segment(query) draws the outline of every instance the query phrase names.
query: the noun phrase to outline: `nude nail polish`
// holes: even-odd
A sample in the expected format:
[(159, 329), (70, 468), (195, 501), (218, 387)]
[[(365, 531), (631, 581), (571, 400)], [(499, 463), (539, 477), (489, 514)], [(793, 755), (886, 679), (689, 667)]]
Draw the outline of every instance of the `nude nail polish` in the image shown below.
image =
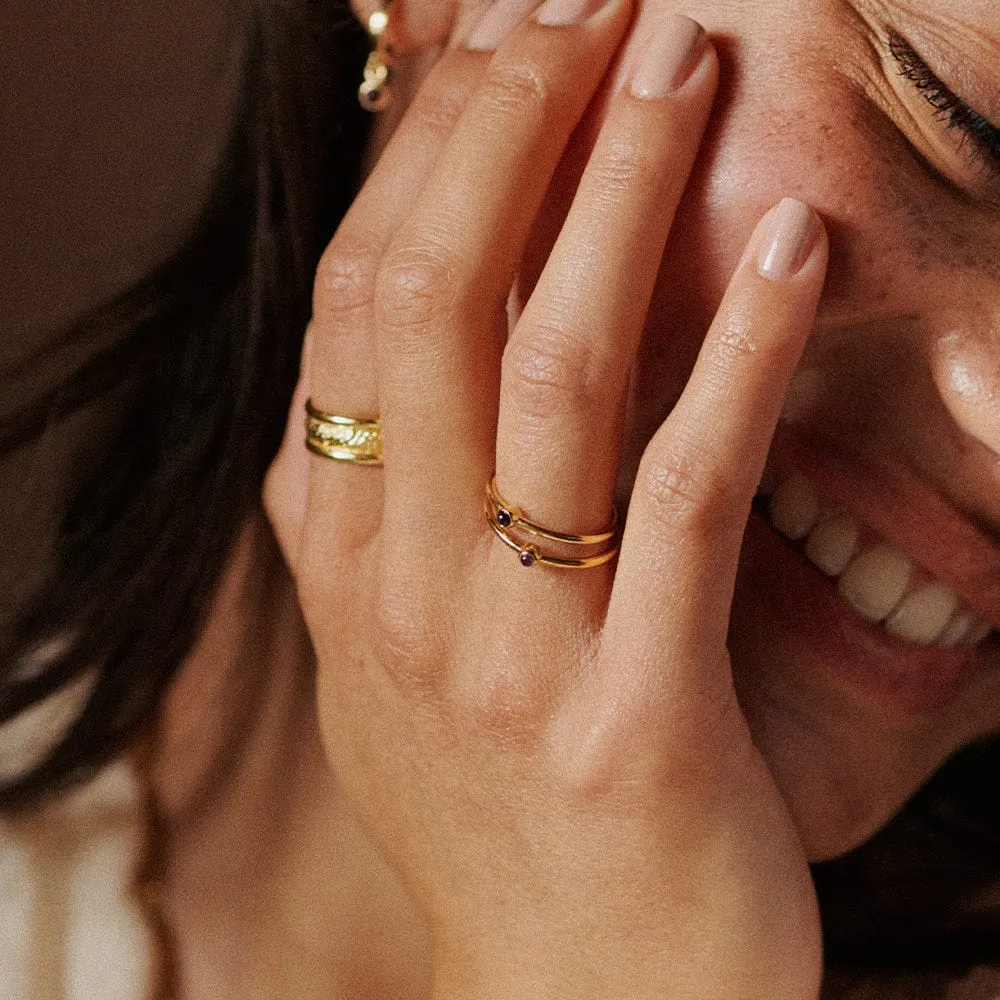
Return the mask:
[(642, 24), (642, 15), (634, 31), (646, 34), (636, 39), (640, 49), (631, 82), (631, 93), (636, 97), (653, 99), (665, 97), (682, 86), (691, 76), (707, 46), (706, 32), (696, 21), (679, 14), (662, 15), (647, 5), (652, 23)]
[(811, 208), (798, 200), (786, 198), (771, 212), (762, 237), (757, 256), (758, 270), (764, 277), (780, 281), (789, 280), (797, 275), (808, 259), (816, 243), (819, 227), (817, 216)]
[(497, 49), (511, 32), (528, 17), (538, 4), (538, 0), (495, 0), (471, 30), (465, 42), (465, 48), (480, 51), (492, 51)]
[(549, 26), (561, 26), (580, 23), (599, 11), (604, 5), (604, 0), (545, 0), (535, 17), (538, 23)]

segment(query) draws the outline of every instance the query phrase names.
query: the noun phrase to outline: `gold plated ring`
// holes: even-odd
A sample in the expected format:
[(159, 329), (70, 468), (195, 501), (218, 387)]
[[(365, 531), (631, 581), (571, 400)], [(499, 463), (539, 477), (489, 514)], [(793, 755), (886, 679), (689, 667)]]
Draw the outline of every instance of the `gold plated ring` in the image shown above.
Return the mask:
[(576, 534), (559, 532), (548, 529), (526, 518), (519, 509), (507, 503), (498, 493), (494, 477), (487, 487), (484, 507), (488, 523), (499, 539), (507, 546), (517, 551), (521, 565), (527, 568), (537, 565), (542, 565), (563, 569), (581, 569), (599, 566), (611, 561), (620, 549), (616, 543), (594, 553), (574, 558), (553, 555), (542, 551), (537, 544), (519, 539), (514, 532), (520, 531), (527, 535), (571, 546), (596, 546), (612, 541), (617, 533), (617, 511), (612, 526), (609, 530), (594, 534)]
[(562, 533), (547, 529), (525, 517), (517, 507), (506, 502), (498, 493), (495, 475), (491, 480), (487, 489), (489, 501), (496, 513), (496, 520), (503, 528), (517, 528), (534, 536), (557, 542), (576, 545), (588, 545), (601, 544), (611, 540), (615, 536), (617, 529), (617, 512), (615, 510), (611, 527), (604, 532), (593, 534), (580, 534)]
[(380, 424), (378, 420), (359, 419), (327, 413), (314, 407), (311, 400), (306, 401), (306, 447), (315, 454), (338, 461), (359, 464), (382, 466), (383, 462)]

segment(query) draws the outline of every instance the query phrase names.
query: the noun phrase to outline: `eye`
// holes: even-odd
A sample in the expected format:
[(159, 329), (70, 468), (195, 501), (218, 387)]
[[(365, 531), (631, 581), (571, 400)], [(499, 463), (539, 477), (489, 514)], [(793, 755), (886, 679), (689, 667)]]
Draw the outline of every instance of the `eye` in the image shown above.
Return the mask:
[(934, 116), (945, 125), (946, 130), (957, 138), (957, 147), (976, 170), (988, 172), (992, 177), (1000, 178), (1000, 130), (971, 108), (944, 84), (901, 36), (892, 32), (889, 37), (889, 51), (899, 67), (900, 74), (913, 84), (933, 110)]

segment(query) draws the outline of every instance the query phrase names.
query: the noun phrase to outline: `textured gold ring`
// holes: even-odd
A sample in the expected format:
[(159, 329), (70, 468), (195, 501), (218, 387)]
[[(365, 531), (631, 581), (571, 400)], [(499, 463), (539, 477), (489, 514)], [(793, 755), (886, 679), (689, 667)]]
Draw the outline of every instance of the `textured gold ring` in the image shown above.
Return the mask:
[(306, 401), (306, 447), (315, 454), (338, 461), (359, 464), (381, 466), (383, 462), (380, 424), (377, 419), (358, 419), (324, 412), (314, 407), (311, 400)]

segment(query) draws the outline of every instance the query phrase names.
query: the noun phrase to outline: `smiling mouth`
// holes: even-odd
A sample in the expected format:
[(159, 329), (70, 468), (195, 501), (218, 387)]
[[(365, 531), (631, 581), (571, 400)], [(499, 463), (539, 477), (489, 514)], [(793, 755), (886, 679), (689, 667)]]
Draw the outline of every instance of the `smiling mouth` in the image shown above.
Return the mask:
[(763, 481), (755, 503), (775, 530), (833, 582), (838, 596), (868, 623), (880, 626), (893, 638), (912, 645), (951, 649), (976, 647), (992, 638), (993, 626), (967, 604), (956, 591), (919, 566), (914, 559), (851, 514), (824, 500), (816, 487), (804, 474), (792, 473), (776, 478), (770, 472)]

